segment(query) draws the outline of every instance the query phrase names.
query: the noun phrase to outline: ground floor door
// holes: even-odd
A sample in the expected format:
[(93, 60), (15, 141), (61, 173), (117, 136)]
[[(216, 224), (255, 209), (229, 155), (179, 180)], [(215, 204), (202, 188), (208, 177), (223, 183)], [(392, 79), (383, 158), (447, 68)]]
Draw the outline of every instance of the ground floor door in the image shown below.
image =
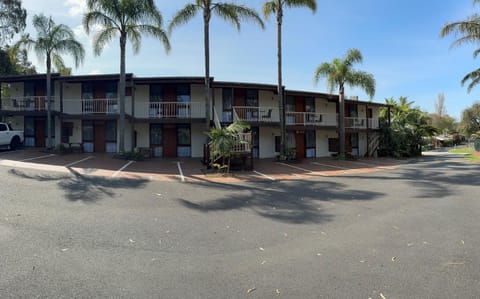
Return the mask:
[(35, 119), (34, 123), (35, 137), (35, 146), (38, 147), (44, 147), (46, 146), (45, 142), (46, 138), (46, 119)]
[(300, 159), (305, 158), (305, 131), (296, 131), (295, 137), (296, 143), (296, 157)]
[(103, 121), (95, 121), (94, 124), (94, 151), (98, 153), (104, 153), (106, 148), (105, 147), (105, 122)]
[(173, 158), (177, 157), (177, 129), (175, 125), (165, 125), (163, 131), (163, 156), (166, 158)]

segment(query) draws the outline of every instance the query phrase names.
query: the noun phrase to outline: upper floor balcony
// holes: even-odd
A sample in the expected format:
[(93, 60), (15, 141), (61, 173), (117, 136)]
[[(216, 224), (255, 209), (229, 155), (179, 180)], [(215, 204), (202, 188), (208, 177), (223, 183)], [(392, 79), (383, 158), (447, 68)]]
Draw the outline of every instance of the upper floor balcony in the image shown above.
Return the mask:
[(64, 100), (63, 105), (63, 112), (67, 114), (76, 115), (98, 115), (119, 114), (119, 100), (115, 98), (110, 98), (108, 99), (80, 99), (74, 100), (70, 99)]
[[(338, 113), (304, 112), (285, 111), (286, 120), (286, 125), (295, 126), (307, 126), (330, 127), (338, 127)], [(233, 106), (233, 114), (234, 120), (239, 120), (251, 123), (269, 123), (278, 124), (280, 121), (280, 117), (279, 109), (274, 107), (259, 107)], [(351, 117), (345, 117), (345, 128), (352, 129), (379, 129), (379, 123), (378, 119), (371, 118)]]
[(205, 119), (205, 104), (200, 102), (139, 102), (135, 104), (135, 117), (139, 118), (156, 119)]
[[(1, 105), (0, 110), (16, 112), (45, 112), (47, 109), (46, 101), (47, 103), (47, 96), (27, 96), (29, 97), (1, 98)], [(59, 101), (55, 97), (51, 97), (50, 102), (50, 111), (59, 111)]]

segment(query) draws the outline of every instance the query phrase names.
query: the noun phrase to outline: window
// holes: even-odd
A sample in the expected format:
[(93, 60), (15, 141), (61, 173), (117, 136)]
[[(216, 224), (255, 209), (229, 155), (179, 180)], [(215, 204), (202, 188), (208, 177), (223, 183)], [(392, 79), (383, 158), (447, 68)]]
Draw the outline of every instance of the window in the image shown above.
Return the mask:
[(163, 86), (158, 84), (152, 84), (154, 85), (150, 85), (150, 102), (160, 102), (162, 101), (163, 93)]
[(7, 126), (4, 124), (0, 124), (0, 131), (7, 131)]
[(113, 81), (115, 82), (107, 82), (105, 85), (106, 90), (105, 94), (105, 98), (108, 99), (116, 99), (117, 97), (117, 82)]
[(115, 120), (105, 121), (105, 141), (108, 142), (116, 142), (117, 138), (117, 131), (116, 122)]
[(181, 84), (177, 85), (177, 102), (181, 102), (186, 103), (190, 102), (190, 85), (188, 84)]
[(177, 156), (180, 157), (190, 157), (191, 155), (191, 131), (190, 126), (183, 126), (183, 125), (177, 127)]
[(93, 122), (91, 121), (83, 121), (82, 124), (82, 140), (85, 142), (93, 142), (94, 140), (94, 131)]
[(177, 131), (177, 145), (180, 146), (190, 146), (191, 142), (191, 135), (190, 126), (178, 126)]
[(25, 82), (24, 85), (24, 96), (27, 97), (34, 96), (35, 94), (34, 86), (34, 82)]
[(305, 133), (306, 143), (306, 147), (309, 148), (314, 148), (316, 147), (316, 143), (315, 132), (314, 130), (306, 130)]
[(251, 107), (258, 107), (258, 90), (252, 89), (247, 89), (246, 92), (246, 106)]
[(294, 112), (295, 110), (295, 98), (292, 96), (287, 96), (286, 98), (286, 102), (285, 111)]
[(347, 106), (349, 106), (349, 116), (352, 117), (358, 117), (357, 105), (355, 104), (351, 104)]
[(70, 138), (73, 134), (73, 123), (71, 122), (64, 122), (66, 123), (62, 123), (61, 142), (64, 143), (69, 143)]
[(305, 112), (315, 112), (315, 102), (313, 97), (306, 97), (305, 100)]
[(163, 129), (161, 124), (150, 124), (150, 145), (155, 146), (161, 146), (163, 143), (163, 133), (162, 129)]
[(252, 127), (251, 130), (253, 142), (253, 158), (259, 158), (259, 127)]
[(34, 119), (30, 117), (25, 117), (24, 122), (24, 133), (25, 137), (31, 137), (35, 136), (34, 123)]
[(93, 99), (94, 97), (94, 92), (93, 83), (91, 82), (85, 82), (87, 83), (82, 83), (82, 99)]
[(231, 122), (232, 120), (233, 97), (233, 89), (229, 88), (224, 88), (222, 91), (222, 106), (223, 110), (222, 117), (222, 121), (227, 122)]
[(328, 151), (331, 152), (338, 152), (339, 146), (339, 139), (337, 138), (328, 138)]

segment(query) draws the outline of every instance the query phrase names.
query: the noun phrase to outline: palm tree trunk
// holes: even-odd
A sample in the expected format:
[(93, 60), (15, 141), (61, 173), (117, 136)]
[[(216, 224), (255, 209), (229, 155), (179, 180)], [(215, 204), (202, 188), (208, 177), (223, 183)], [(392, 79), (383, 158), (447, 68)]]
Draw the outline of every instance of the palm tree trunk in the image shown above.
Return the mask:
[(209, 40), (209, 30), (210, 12), (207, 7), (204, 10), (204, 34), (205, 68), (205, 103), (206, 115), (205, 113), (206, 119), (206, 131), (210, 130), (210, 122), (211, 118), (210, 113), (210, 68), (209, 70), (210, 63)]
[(50, 109), (51, 91), (51, 58), (49, 53), (47, 53), (46, 64), (47, 67), (46, 90), (47, 95), (46, 100), (47, 122), (47, 137), (46, 148), (49, 149), (51, 148), (51, 113)]
[(285, 100), (285, 96), (283, 91), (282, 74), (282, 26), (283, 12), (281, 0), (278, 1), (277, 22), (277, 61), (278, 79), (278, 83), (277, 90), (279, 98), (280, 125), (280, 156), (282, 160), (286, 155), (286, 125)]
[(122, 33), (120, 39), (121, 60), (120, 67), (119, 97), (120, 103), (119, 102), (120, 107), (119, 128), (119, 153), (125, 153), (125, 89), (126, 85), (125, 62), (126, 35), (126, 34)]
[(339, 121), (338, 119), (339, 125), (339, 157), (341, 158), (345, 157), (345, 122), (344, 111), (345, 107), (344, 102), (344, 87), (340, 85), (339, 92)]

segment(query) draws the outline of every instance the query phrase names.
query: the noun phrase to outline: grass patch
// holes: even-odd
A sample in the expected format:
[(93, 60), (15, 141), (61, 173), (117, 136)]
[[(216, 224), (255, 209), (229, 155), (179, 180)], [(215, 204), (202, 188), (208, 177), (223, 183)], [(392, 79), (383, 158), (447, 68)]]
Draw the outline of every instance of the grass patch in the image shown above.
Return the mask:
[(455, 149), (449, 150), (449, 153), (466, 154), (464, 157), (466, 159), (473, 162), (480, 162), (480, 155), (473, 149), (475, 148), (459, 148)]

